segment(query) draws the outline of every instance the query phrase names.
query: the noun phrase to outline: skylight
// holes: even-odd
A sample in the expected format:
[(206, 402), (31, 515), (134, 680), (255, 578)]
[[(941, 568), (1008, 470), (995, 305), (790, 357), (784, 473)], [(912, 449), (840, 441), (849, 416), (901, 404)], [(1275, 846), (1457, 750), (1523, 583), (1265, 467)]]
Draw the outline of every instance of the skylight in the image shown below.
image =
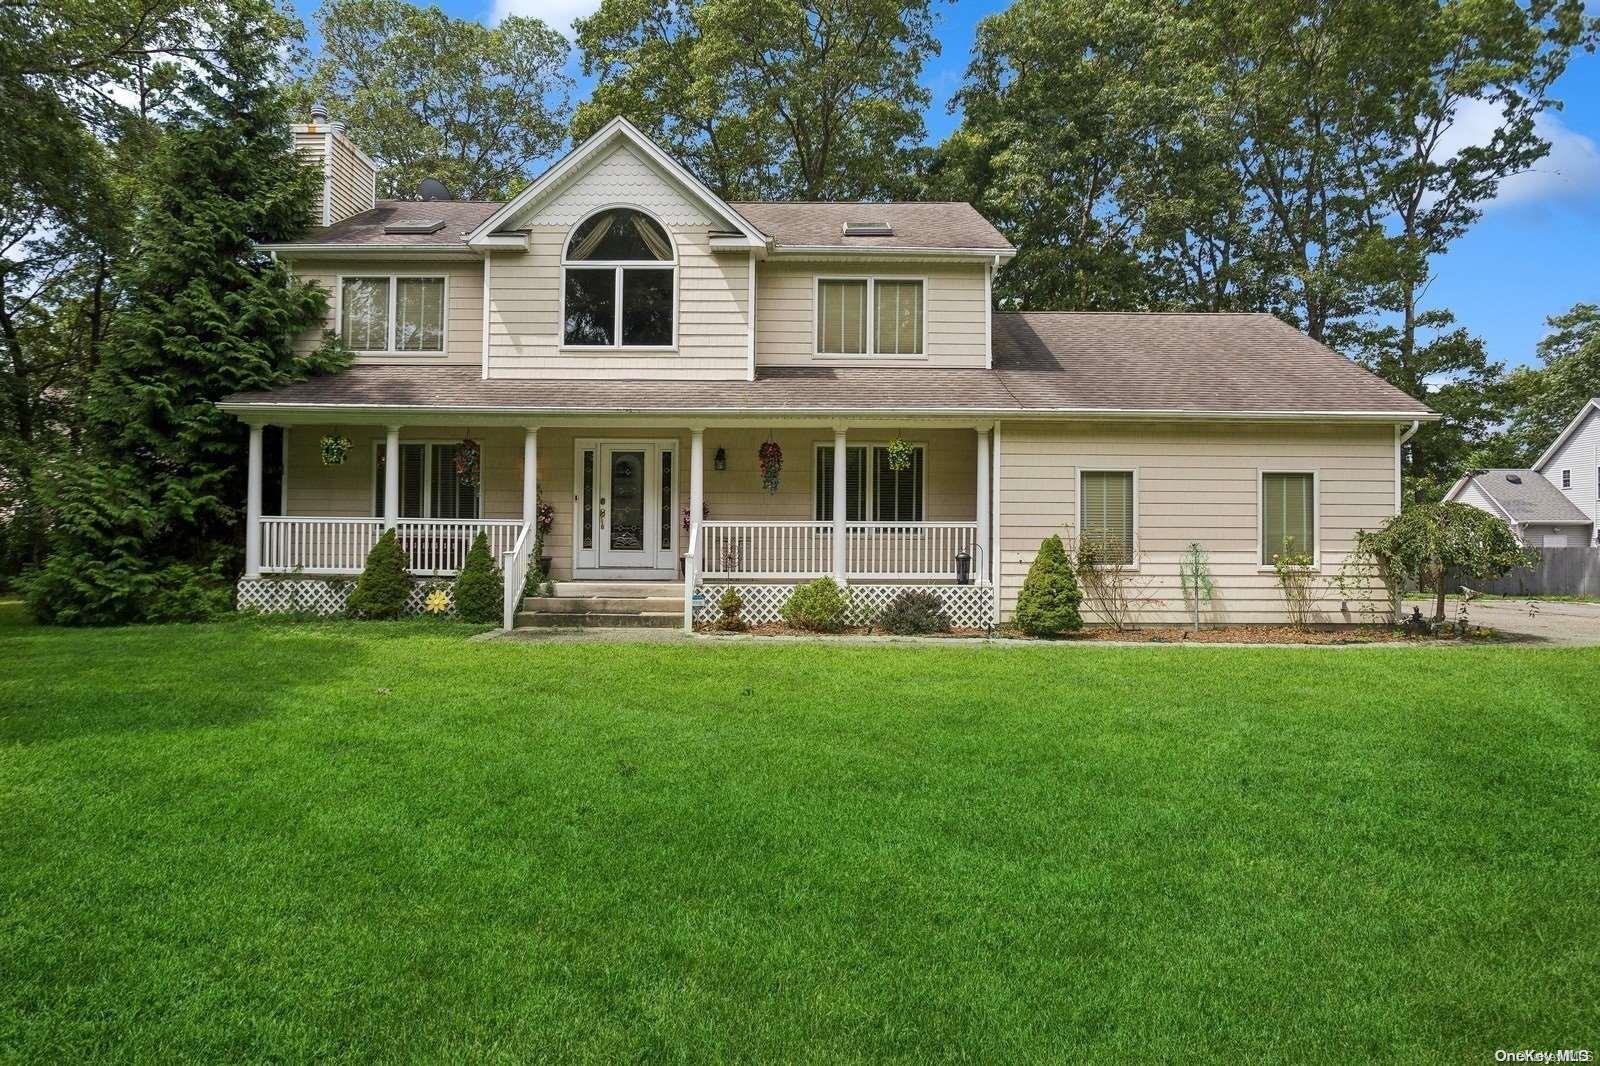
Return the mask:
[(435, 233), (443, 229), (445, 224), (443, 220), (423, 219), (399, 219), (385, 225), (384, 230), (385, 234), (430, 234)]
[(865, 237), (894, 236), (894, 230), (887, 221), (846, 221), (843, 226), (843, 234), (847, 237)]

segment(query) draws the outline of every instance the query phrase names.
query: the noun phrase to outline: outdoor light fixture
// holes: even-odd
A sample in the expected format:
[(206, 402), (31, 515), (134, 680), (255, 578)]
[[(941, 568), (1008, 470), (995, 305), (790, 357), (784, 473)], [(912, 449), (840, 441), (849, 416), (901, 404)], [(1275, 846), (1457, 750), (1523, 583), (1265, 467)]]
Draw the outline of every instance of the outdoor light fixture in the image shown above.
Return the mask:
[(725, 449), (721, 447), (716, 449), (713, 461), (714, 469), (718, 471), (726, 470), (727, 462)]

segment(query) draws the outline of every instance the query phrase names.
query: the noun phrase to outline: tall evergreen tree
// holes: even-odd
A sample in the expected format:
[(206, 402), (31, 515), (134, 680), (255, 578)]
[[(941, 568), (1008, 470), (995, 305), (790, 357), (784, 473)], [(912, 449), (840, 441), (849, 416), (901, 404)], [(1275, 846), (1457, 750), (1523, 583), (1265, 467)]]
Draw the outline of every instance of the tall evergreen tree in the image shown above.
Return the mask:
[(90, 389), (89, 439), (83, 458), (63, 465), (51, 496), (54, 524), (51, 556), (26, 583), (30, 607), (41, 620), (72, 624), (193, 619), (227, 605), (229, 577), (237, 561), (238, 521), (243, 495), (245, 428), (216, 407), (216, 401), (234, 391), (274, 386), (343, 364), (343, 352), (332, 343), (307, 358), (294, 351), (293, 338), (325, 314), (326, 293), (293, 280), (256, 243), (289, 238), (309, 226), (315, 178), (296, 161), (287, 130), (289, 116), (275, 83), (286, 23), (264, 0), (245, 0), (220, 13), (205, 31), (215, 37), (204, 61), (189, 73), (182, 102), (156, 153), (134, 227), (134, 247), (119, 278), (124, 304)]

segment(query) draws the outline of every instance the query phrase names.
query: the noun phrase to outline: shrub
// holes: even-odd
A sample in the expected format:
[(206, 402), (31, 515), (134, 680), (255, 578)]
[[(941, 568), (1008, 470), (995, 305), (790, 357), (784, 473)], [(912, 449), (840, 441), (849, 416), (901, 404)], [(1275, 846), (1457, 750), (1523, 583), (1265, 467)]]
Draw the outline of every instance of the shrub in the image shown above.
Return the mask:
[(907, 590), (896, 595), (884, 608), (877, 618), (877, 625), (887, 632), (898, 635), (906, 635), (947, 632), (951, 629), (950, 620), (939, 597), (934, 593), (924, 590)]
[(1043, 541), (1021, 589), (1014, 613), (1014, 623), (1022, 632), (1036, 636), (1052, 636), (1079, 629), (1082, 623), (1079, 611), (1082, 595), (1074, 575), (1071, 562), (1060, 537), (1053, 535)]
[(393, 619), (402, 616), (413, 586), (409, 573), (409, 557), (398, 541), (394, 530), (387, 530), (367, 555), (365, 566), (347, 603), (350, 613), (357, 617), (372, 619)]
[(747, 626), (740, 616), (745, 602), (736, 587), (730, 586), (723, 591), (717, 602), (719, 616), (716, 623), (716, 628), (725, 631), (743, 631)]
[(848, 593), (831, 578), (824, 577), (796, 587), (781, 609), (780, 615), (787, 624), (799, 629), (817, 632), (837, 632), (843, 628), (849, 605)]
[(1408, 578), (1435, 595), (1434, 621), (1444, 621), (1448, 574), (1452, 572), (1481, 580), (1493, 580), (1518, 567), (1537, 565), (1538, 552), (1521, 547), (1505, 521), (1474, 507), (1454, 502), (1409, 505), (1375, 532), (1359, 532), (1356, 543), (1376, 559), (1385, 575), (1394, 582)]
[(458, 615), (465, 621), (476, 623), (493, 623), (502, 621), (503, 597), (503, 580), (500, 570), (496, 567), (488, 545), (486, 533), (480, 531), (475, 538), (454, 586), (454, 599)]

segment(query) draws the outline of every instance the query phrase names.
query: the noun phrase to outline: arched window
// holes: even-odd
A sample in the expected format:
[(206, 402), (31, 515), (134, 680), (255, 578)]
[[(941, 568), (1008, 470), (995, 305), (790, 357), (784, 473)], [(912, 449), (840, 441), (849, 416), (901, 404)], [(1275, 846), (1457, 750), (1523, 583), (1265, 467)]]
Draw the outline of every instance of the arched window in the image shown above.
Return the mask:
[(563, 344), (570, 346), (665, 348), (674, 345), (675, 293), (675, 254), (672, 241), (660, 224), (644, 213), (626, 208), (611, 208), (585, 218), (571, 233), (563, 254)]

